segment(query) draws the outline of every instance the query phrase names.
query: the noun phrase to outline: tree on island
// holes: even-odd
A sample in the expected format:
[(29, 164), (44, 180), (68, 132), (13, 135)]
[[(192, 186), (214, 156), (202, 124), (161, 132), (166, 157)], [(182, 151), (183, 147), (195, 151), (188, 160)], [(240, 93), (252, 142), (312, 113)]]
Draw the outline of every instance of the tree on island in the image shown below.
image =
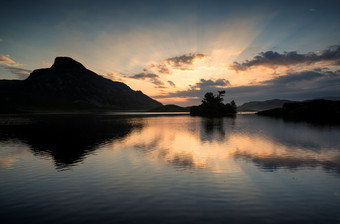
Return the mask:
[(223, 91), (218, 91), (218, 95), (215, 95), (211, 92), (207, 92), (202, 100), (202, 104), (198, 106), (193, 106), (190, 111), (190, 115), (195, 116), (210, 116), (214, 117), (221, 116), (235, 115), (236, 113), (236, 104), (234, 100), (233, 100), (229, 103), (225, 104), (221, 103), (223, 102), (223, 97), (225, 93), (224, 89)]

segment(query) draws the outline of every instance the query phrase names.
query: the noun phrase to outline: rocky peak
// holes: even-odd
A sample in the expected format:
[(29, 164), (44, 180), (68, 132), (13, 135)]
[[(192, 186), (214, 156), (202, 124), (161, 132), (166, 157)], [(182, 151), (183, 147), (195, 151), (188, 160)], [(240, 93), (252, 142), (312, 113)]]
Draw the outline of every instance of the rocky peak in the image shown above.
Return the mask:
[(81, 71), (86, 69), (82, 64), (69, 57), (56, 57), (54, 63), (51, 68), (53, 70), (60, 72), (77, 71)]

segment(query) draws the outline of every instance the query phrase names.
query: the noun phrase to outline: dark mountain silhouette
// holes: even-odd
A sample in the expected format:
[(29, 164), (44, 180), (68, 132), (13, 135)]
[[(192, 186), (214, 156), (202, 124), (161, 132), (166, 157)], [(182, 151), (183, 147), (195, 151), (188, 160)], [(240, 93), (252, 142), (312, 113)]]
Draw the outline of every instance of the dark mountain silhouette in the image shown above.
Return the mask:
[(35, 110), (57, 110), (100, 109), (145, 110), (161, 106), (163, 105), (157, 101), (152, 99), (144, 94), (140, 91), (135, 91), (125, 84), (107, 79), (87, 69), (80, 63), (68, 57), (57, 57), (51, 68), (40, 69), (34, 70), (26, 80), (0, 80), (0, 108), (2, 112), (11, 112)]
[(277, 99), (271, 99), (273, 100), (259, 101), (253, 101), (245, 103), (240, 106), (237, 107), (237, 111), (240, 112), (254, 112), (272, 109), (282, 107), (284, 103), (286, 103), (293, 102), (293, 101)]
[(323, 100), (321, 99), (319, 100), (312, 100), (300, 102), (296, 102), (286, 103), (280, 108), (276, 108), (268, 110), (257, 112), (258, 115), (267, 116), (278, 117), (282, 117), (286, 119), (293, 120), (300, 120), (313, 122), (324, 123), (340, 123), (340, 101)]
[(340, 97), (332, 96), (326, 96), (324, 97), (312, 99), (315, 100), (321, 99), (335, 101), (340, 101)]
[(148, 111), (151, 112), (190, 112), (190, 107), (181, 107), (177, 105), (171, 104), (167, 105), (165, 105), (160, 107), (154, 108)]

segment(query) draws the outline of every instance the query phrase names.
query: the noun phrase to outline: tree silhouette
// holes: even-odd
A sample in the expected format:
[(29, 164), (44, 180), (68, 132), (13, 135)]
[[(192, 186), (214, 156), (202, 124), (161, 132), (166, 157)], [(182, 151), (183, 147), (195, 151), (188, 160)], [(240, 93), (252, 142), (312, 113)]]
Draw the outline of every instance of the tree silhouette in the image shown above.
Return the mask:
[(213, 93), (209, 92), (207, 92), (204, 96), (204, 97), (201, 102), (204, 104), (212, 104), (216, 102), (217, 102), (216, 98)]
[(203, 104), (207, 104), (222, 103), (224, 94), (225, 94), (225, 93), (224, 89), (223, 91), (218, 91), (218, 95), (215, 96), (212, 92), (207, 92), (204, 96), (203, 100), (201, 101)]
[(218, 91), (218, 95), (215, 95), (211, 92), (207, 92), (204, 96), (202, 100), (202, 104), (198, 106), (195, 106), (191, 108), (190, 113), (191, 115), (208, 116), (224, 116), (237, 113), (236, 112), (236, 105), (235, 101), (231, 101), (231, 103), (223, 104), (223, 96), (225, 95), (225, 91), (224, 90), (222, 91)]
[(236, 112), (237, 108), (236, 104), (234, 100), (232, 100), (230, 104), (234, 111), (235, 110)]

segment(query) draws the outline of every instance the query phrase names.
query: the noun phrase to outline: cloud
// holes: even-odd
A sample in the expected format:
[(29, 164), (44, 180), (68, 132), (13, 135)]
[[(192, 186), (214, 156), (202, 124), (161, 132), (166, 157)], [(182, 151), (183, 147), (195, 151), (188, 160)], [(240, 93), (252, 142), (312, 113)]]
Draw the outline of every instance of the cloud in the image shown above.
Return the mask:
[(169, 88), (169, 85), (174, 88), (176, 87), (175, 83), (170, 80), (166, 82), (169, 84), (168, 86), (163, 82), (158, 74), (171, 74), (173, 69), (182, 70), (193, 70), (192, 66), (196, 61), (205, 59), (207, 55), (199, 53), (193, 53), (195, 54), (189, 53), (191, 54), (186, 54), (179, 56), (168, 58), (162, 61), (161, 63), (157, 64), (152, 64), (146, 68), (143, 69), (143, 72), (130, 76), (126, 76), (124, 77), (129, 78), (148, 81), (152, 83), (157, 87), (155, 88)]
[(176, 87), (175, 83), (169, 80), (168, 82), (170, 85), (171, 86), (175, 88)]
[(0, 55), (0, 65), (4, 65), (8, 66), (12, 64), (16, 64), (16, 62), (11, 59), (10, 59), (9, 55)]
[(150, 66), (149, 66), (147, 70), (151, 70), (156, 69), (158, 73), (165, 74), (170, 74), (172, 73), (170, 69), (166, 63), (164, 62), (159, 63), (161, 64), (153, 64)]
[(280, 66), (291, 66), (301, 64), (313, 64), (319, 62), (329, 62), (333, 63), (338, 64), (340, 63), (340, 45), (336, 45), (324, 50), (321, 54), (317, 54), (312, 52), (305, 54), (300, 54), (295, 51), (289, 52), (285, 52), (281, 54), (277, 52), (269, 51), (260, 53), (251, 60), (247, 60), (243, 63), (235, 62), (229, 68), (238, 71), (244, 71), (257, 66), (263, 66), (273, 68)]
[(2, 42), (4, 40), (0, 38), (0, 42)]
[(16, 75), (18, 79), (25, 79), (29, 76), (32, 71), (27, 69), (20, 68), (11, 66), (5, 66), (4, 68), (10, 71), (12, 74)]
[(228, 80), (224, 79), (210, 80), (212, 79), (207, 80), (203, 79), (200, 79), (200, 81), (194, 85), (190, 86), (192, 90), (193, 89), (204, 89), (208, 87), (217, 87), (221, 88), (225, 87), (230, 86), (230, 82)]
[(160, 80), (158, 75), (156, 74), (144, 72), (142, 73), (136, 74), (132, 76), (128, 76), (128, 78), (131, 78), (141, 80), (149, 80), (149, 81), (157, 86), (157, 88), (165, 88), (164, 84), (165, 83)]
[(9, 55), (0, 55), (0, 66), (7, 70), (9, 70), (11, 73), (16, 75), (18, 79), (23, 79), (27, 78), (27, 77), (32, 71), (30, 70), (17, 67), (21, 65), (11, 59)]
[(113, 81), (117, 81), (121, 82), (124, 81), (123, 78), (123, 76), (119, 74), (115, 73), (108, 73), (103, 75), (104, 77), (112, 80)]
[(164, 83), (165, 82), (163, 82), (157, 78), (153, 78), (152, 80), (151, 78), (151, 82), (157, 86), (157, 88), (165, 88)]
[(165, 60), (158, 64), (153, 64), (147, 68), (149, 69), (147, 70), (157, 69), (158, 72), (162, 74), (170, 74), (172, 73), (172, 69), (183, 70), (183, 71), (188, 70), (193, 70), (192, 65), (197, 61), (206, 59), (208, 57), (204, 54), (200, 53), (189, 53), (191, 54), (186, 54), (165, 59)]
[(12, 67), (8, 66), (6, 67), (4, 67), (12, 73), (15, 74), (20, 75), (24, 75), (28, 76), (32, 71), (30, 70), (16, 67)]
[(152, 79), (159, 78), (159, 76), (155, 74), (149, 73), (139, 73), (141, 74), (137, 74), (129, 77), (129, 78), (140, 79), (144, 80), (146, 79), (150, 79), (148, 78)]
[(205, 54), (198, 53), (194, 53), (194, 54), (183, 55), (170, 58), (166, 59), (166, 61), (167, 63), (172, 65), (175, 67), (181, 68), (184, 65), (192, 65), (194, 61), (207, 58)]
[(304, 88), (308, 87), (307, 84), (309, 83), (313, 85), (317, 82), (320, 83), (321, 81), (325, 82), (330, 81), (332, 82), (334, 78), (340, 78), (340, 71), (334, 71), (336, 72), (329, 71), (315, 70), (313, 71), (306, 71), (294, 73), (288, 73), (287, 75), (276, 77), (270, 80), (267, 80), (260, 83), (264, 84), (275, 85), (275, 86), (282, 85), (288, 86), (297, 85), (304, 85)]
[[(193, 70), (192, 66), (195, 62), (199, 60), (203, 60), (207, 57), (205, 54), (199, 53), (189, 53), (191, 54), (186, 54), (179, 56), (172, 57), (165, 60), (158, 64), (152, 64), (146, 68), (144, 70), (142, 73), (136, 74), (131, 76), (127, 76), (125, 77), (141, 80), (147, 80), (151, 82), (157, 86), (157, 88), (166, 88), (164, 82), (160, 80), (160, 79), (159, 75), (155, 74), (154, 72), (161, 74), (171, 74), (173, 69), (182, 70)], [(173, 87), (177, 87), (176, 86), (172, 81), (168, 81), (169, 85)]]

